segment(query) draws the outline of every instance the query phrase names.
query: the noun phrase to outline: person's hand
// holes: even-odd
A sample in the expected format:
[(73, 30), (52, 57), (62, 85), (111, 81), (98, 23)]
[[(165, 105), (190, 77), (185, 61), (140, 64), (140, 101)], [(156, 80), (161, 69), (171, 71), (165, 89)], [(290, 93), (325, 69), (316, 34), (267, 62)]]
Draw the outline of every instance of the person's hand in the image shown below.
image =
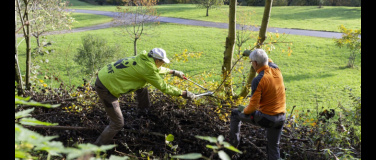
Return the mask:
[(243, 114), (244, 112), (244, 108), (245, 108), (247, 107), (243, 105), (239, 105), (238, 108), (238, 110), (242, 112)]
[(172, 76), (176, 76), (182, 79), (184, 79), (184, 73), (180, 71), (174, 70), (172, 74), (174, 75)]
[(194, 100), (196, 97), (196, 95), (191, 92), (190, 92), (186, 90), (185, 92), (186, 93), (181, 96), (184, 98), (190, 100)]

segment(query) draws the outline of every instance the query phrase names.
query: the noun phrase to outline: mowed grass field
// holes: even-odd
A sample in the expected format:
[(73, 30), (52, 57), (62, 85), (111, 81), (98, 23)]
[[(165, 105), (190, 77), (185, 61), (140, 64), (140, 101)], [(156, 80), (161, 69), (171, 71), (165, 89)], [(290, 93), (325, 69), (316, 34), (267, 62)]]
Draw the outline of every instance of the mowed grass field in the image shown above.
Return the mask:
[[(304, 29), (311, 30), (330, 31), (339, 32), (338, 26), (341, 24), (348, 28), (357, 29), (361, 29), (361, 7), (328, 6), (324, 6), (323, 8), (319, 8), (316, 6), (273, 6), (272, 9), (268, 27)], [(217, 8), (209, 10), (209, 17), (206, 16), (206, 9), (198, 8), (193, 4), (165, 4), (163, 5), (158, 5), (155, 7), (160, 16), (199, 20), (205, 21), (220, 22), (228, 23), (228, 15), (229, 5), (223, 5)], [(242, 13), (248, 12), (252, 15), (250, 19), (251, 25), (260, 26), (264, 10), (264, 6), (237, 6), (237, 20), (241, 19)], [(77, 0), (71, 0), (71, 9), (84, 9), (91, 10), (112, 11), (116, 11), (116, 6), (104, 6), (90, 5)]]
[[(344, 67), (347, 63), (349, 55), (349, 51), (345, 49), (341, 49), (335, 46), (334, 39), (304, 36), (286, 35), (280, 34), (280, 42), (288, 42), (293, 52), (289, 57), (286, 51), (288, 46), (284, 43), (276, 44), (274, 50), (268, 55), (281, 69), (283, 74), (286, 88), (287, 107), (291, 110), (292, 106), (296, 105), (299, 109), (315, 108), (316, 106), (333, 108), (337, 106), (339, 102), (342, 104), (347, 104), (351, 103), (346, 92), (343, 92), (343, 88), (348, 87), (352, 88), (352, 92), (359, 96), (361, 92), (361, 56), (357, 57), (354, 69)], [(190, 52), (202, 52), (201, 59), (190, 59), (187, 63), (172, 61), (171, 69), (177, 69), (182, 71), (189, 76), (195, 76), (207, 72), (211, 72), (215, 75), (207, 79), (207, 81), (220, 81), (221, 66), (223, 61), (224, 44), (227, 34), (227, 30), (214, 28), (190, 26), (166, 23), (162, 23), (149, 33), (152, 35), (143, 37), (138, 42), (138, 51), (148, 51), (153, 48), (158, 47), (164, 48), (167, 52), (169, 58), (182, 53), (187, 49)], [(50, 76), (54, 75), (59, 77), (68, 85), (80, 85), (83, 83), (82, 78), (87, 78), (81, 71), (81, 67), (72, 60), (77, 53), (77, 49), (82, 43), (81, 37), (87, 34), (93, 34), (102, 37), (108, 41), (108, 45), (120, 47), (121, 53), (113, 61), (125, 57), (133, 55), (133, 42), (127, 37), (118, 34), (119, 28), (108, 28), (97, 30), (57, 35), (46, 36), (47, 40), (56, 42), (48, 48), (56, 50), (54, 52), (44, 56), (39, 56), (32, 60), (33, 64), (41, 66), (38, 70), (40, 73), (38, 78), (45, 81), (49, 86), (55, 86), (57, 82), (43, 79), (45, 75)], [(23, 40), (18, 48), (20, 66), (22, 74), (25, 74), (25, 45)], [(92, 20), (96, 19), (95, 16), (74, 14), (72, 15), (77, 17), (84, 16), (81, 21), (84, 26)], [(234, 83), (240, 83), (242, 75), (236, 74), (234, 77)], [(244, 74), (248, 73), (250, 65), (246, 64), (242, 70)], [(243, 46), (253, 46), (255, 39), (252, 39)], [(42, 63), (41, 60), (49, 59), (49, 63)], [(32, 46), (35, 47), (35, 39), (32, 39)], [(18, 43), (23, 39), (19, 38)]]

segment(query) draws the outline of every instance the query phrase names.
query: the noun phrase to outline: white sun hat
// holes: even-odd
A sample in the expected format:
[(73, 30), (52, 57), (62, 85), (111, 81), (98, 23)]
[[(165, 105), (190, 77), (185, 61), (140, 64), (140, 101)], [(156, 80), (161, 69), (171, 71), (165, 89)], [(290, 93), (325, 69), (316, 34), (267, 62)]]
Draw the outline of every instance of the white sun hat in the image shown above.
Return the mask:
[(152, 49), (152, 55), (154, 58), (162, 60), (166, 63), (170, 63), (170, 61), (167, 57), (167, 55), (165, 51), (166, 50), (164, 50), (161, 48), (156, 48)]

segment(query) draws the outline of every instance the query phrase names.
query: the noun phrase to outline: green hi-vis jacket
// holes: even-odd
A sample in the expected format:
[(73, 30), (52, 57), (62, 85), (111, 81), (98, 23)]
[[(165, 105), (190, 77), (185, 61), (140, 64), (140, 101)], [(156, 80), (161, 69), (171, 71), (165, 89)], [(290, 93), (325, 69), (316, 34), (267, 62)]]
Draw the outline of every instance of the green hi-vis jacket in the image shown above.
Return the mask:
[(182, 90), (168, 84), (162, 79), (160, 75), (165, 75), (171, 70), (163, 67), (157, 68), (153, 58), (149, 57), (147, 53), (141, 53), (136, 56), (124, 58), (110, 64), (109, 64), (101, 69), (98, 74), (98, 77), (102, 84), (109, 90), (111, 94), (118, 98), (122, 94), (129, 93), (145, 87), (146, 83), (149, 83), (164, 93), (174, 96), (178, 96), (182, 94)]

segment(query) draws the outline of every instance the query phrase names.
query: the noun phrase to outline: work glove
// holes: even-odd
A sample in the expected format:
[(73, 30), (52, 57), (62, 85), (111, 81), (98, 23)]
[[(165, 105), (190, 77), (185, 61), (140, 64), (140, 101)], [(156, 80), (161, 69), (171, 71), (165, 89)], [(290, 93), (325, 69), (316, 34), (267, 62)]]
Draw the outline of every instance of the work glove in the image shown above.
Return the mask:
[(246, 106), (240, 105), (239, 104), (238, 109), (239, 111), (243, 113), (245, 112), (243, 111), (245, 107)]
[(194, 100), (196, 97), (196, 95), (191, 92), (190, 93), (187, 89), (186, 91), (186, 93), (187, 94), (183, 95), (183, 98), (190, 100)]
[(242, 55), (245, 56), (249, 57), (248, 56), (250, 55), (251, 51), (252, 50), (244, 50)]
[(180, 71), (174, 70), (173, 71), (173, 76), (176, 76), (182, 79), (184, 79), (184, 73)]

